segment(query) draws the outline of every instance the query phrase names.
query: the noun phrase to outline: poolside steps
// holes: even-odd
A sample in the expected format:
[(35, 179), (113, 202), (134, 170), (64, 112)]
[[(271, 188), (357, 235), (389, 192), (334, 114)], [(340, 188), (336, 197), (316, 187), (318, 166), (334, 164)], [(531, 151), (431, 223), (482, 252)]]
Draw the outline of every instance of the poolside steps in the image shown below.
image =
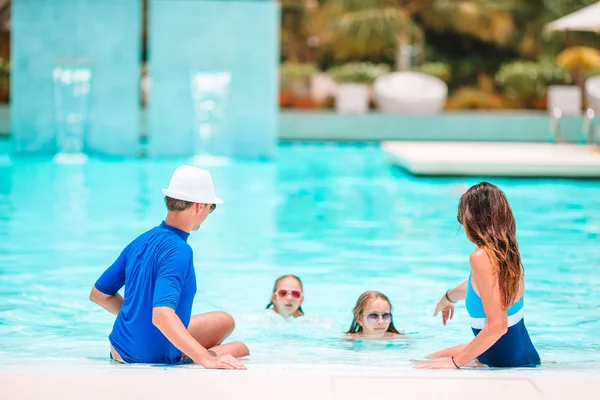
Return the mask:
[(383, 150), (392, 164), (418, 176), (487, 176), (565, 178), (600, 178), (600, 146), (585, 145), (581, 144), (523, 142), (519, 143), (495, 142), (427, 142), (405, 141), (386, 141), (381, 143)]

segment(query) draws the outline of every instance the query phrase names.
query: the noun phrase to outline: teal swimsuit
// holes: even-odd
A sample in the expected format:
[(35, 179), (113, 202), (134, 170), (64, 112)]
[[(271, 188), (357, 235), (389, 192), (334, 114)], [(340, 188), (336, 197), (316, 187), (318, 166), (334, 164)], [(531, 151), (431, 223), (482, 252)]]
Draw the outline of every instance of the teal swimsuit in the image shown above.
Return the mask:
[[(485, 352), (478, 357), (478, 361), (491, 367), (534, 367), (540, 365), (540, 358), (535, 348), (532, 343), (524, 322), (524, 295), (518, 302), (514, 304), (507, 310), (508, 322), (508, 330), (500, 339)], [(486, 317), (481, 299), (475, 292), (471, 284), (471, 277), (469, 277), (466, 298), (466, 307), (471, 319), (471, 327), (476, 337), (486, 324)]]

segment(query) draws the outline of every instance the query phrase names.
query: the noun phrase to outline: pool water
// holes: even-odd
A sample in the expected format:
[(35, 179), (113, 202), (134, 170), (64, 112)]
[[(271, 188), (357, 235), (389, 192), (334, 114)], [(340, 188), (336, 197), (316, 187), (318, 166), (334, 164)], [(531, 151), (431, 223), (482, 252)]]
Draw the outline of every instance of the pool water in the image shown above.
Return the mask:
[[(473, 248), (456, 222), (457, 201), (463, 190), (481, 179), (469, 178), (415, 178), (389, 166), (376, 145), (296, 144), (281, 146), (275, 162), (232, 161), (210, 166), (218, 195), (226, 200), (188, 240), (194, 250), (198, 284), (194, 313), (223, 309), (234, 314), (238, 326), (231, 339), (246, 341), (252, 352), (248, 364), (294, 363), (410, 366), (412, 359), (421, 359), (432, 351), (471, 340), (472, 336), (465, 308), (459, 304), (454, 320), (446, 327), (431, 315), (440, 295), (469, 276), (468, 257)], [(84, 165), (59, 165), (48, 159), (32, 158), (13, 159), (0, 153), (0, 363), (31, 363), (69, 360), (84, 363), (107, 363), (108, 336), (114, 317), (87, 300), (92, 284), (128, 242), (144, 231), (160, 223), (166, 214), (160, 189), (167, 186), (174, 168), (190, 160), (129, 160), (92, 158)], [(547, 368), (600, 369), (600, 188), (598, 181), (490, 179), (504, 189), (516, 215), (519, 240), (526, 272), (526, 324)], [(392, 299), (395, 325), (407, 334), (407, 341), (352, 344), (340, 340), (352, 319), (352, 309), (358, 296), (365, 290), (380, 290)], [(306, 318), (288, 322), (265, 310), (275, 277), (293, 272), (304, 280)]]

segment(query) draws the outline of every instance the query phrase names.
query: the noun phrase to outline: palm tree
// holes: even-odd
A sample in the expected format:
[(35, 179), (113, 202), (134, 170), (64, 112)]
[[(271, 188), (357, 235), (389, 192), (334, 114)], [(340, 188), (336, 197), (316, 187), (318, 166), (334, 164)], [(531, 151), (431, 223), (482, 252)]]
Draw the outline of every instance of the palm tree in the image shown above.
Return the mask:
[(422, 36), (420, 29), (410, 18), (408, 14), (398, 5), (396, 0), (372, 0), (368, 1), (354, 0), (330, 0), (325, 4), (332, 19), (323, 34), (327, 36), (327, 42), (334, 47), (337, 55), (342, 58), (358, 59), (373, 56), (377, 56), (396, 48), (400, 52), (399, 44), (408, 42), (411, 38), (416, 41)]
[(513, 45), (521, 54), (525, 55), (534, 56), (545, 53), (553, 56), (564, 46), (566, 38), (569, 43), (576, 35), (578, 40), (579, 44), (593, 44), (598, 40), (593, 34), (579, 33), (557, 33), (549, 35), (543, 33), (544, 25), (552, 21), (598, 1), (596, 0), (565, 0), (561, 1), (553, 0), (539, 0), (535, 1), (527, 1), (519, 2), (513, 10), (516, 26), (516, 34)]
[(464, 1), (442, 0), (405, 0), (399, 2), (411, 18), (420, 20), (423, 26), (429, 29), (439, 31), (452, 31), (459, 34), (470, 35), (482, 41), (501, 45), (505, 45), (509, 43), (514, 31), (514, 21), (512, 15), (512, 11), (519, 1), (513, 0), (476, 0)]
[(281, 8), (281, 27), (280, 34), (281, 56), (285, 60), (297, 63), (315, 63), (319, 57), (319, 53), (322, 48), (328, 41), (328, 36), (325, 31), (325, 27), (332, 18), (331, 9), (325, 6), (328, 0), (279, 0)]
[(338, 12), (330, 27), (335, 48), (341, 55), (359, 57), (378, 54), (387, 49), (396, 48), (398, 66), (402, 66), (401, 62), (404, 47), (411, 42), (421, 42), (423, 38), (423, 28), (441, 31), (449, 30), (462, 34), (468, 34), (485, 41), (501, 44), (508, 44), (513, 34), (514, 24), (511, 11), (517, 0), (479, 0), (463, 1), (441, 0), (332, 0), (326, 4)]
[(281, 53), (284, 59), (294, 62), (302, 62), (307, 56), (307, 32), (306, 25), (309, 18), (305, 0), (280, 0), (281, 10), (281, 24), (280, 37)]
[(372, 0), (367, 2), (359, 0), (332, 0), (326, 4), (333, 18), (326, 32), (330, 34), (329, 38), (340, 57), (359, 58), (378, 55), (396, 45), (401, 37), (418, 33), (418, 28), (412, 21), (404, 10), (397, 5), (395, 0)]

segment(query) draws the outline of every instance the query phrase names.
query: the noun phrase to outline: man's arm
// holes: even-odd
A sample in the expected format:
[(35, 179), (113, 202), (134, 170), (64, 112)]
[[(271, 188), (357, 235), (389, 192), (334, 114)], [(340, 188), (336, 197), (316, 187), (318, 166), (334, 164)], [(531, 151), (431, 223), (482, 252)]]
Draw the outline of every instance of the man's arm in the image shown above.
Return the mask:
[(188, 356), (196, 363), (200, 364), (206, 368), (233, 369), (245, 369), (242, 363), (230, 355), (214, 356), (191, 335), (175, 311), (179, 303), (182, 289), (189, 275), (189, 268), (191, 268), (192, 257), (191, 248), (183, 247), (178, 251), (174, 251), (167, 255), (160, 261), (157, 273), (153, 298), (152, 322), (160, 331), (175, 347)]
[(127, 253), (128, 248), (126, 248), (119, 256), (115, 262), (102, 274), (95, 284), (90, 293), (90, 300), (95, 303), (98, 304), (113, 314), (118, 315), (124, 300), (122, 296), (117, 292), (125, 285), (125, 269)]
[(94, 286), (91, 291), (90, 296), (90, 300), (95, 303), (101, 306), (108, 311), (115, 315), (117, 315), (120, 310), (123, 303), (123, 298), (118, 292), (114, 295), (108, 295), (100, 291)]
[(185, 327), (172, 308), (165, 306), (153, 307), (152, 322), (175, 347), (191, 358), (194, 362), (203, 364), (210, 358), (215, 357), (208, 350), (198, 343)]
[(242, 363), (231, 355), (227, 355), (217, 356), (197, 342), (183, 324), (180, 319), (172, 308), (165, 306), (153, 307), (152, 322), (171, 343), (195, 362), (209, 369), (246, 369)]

